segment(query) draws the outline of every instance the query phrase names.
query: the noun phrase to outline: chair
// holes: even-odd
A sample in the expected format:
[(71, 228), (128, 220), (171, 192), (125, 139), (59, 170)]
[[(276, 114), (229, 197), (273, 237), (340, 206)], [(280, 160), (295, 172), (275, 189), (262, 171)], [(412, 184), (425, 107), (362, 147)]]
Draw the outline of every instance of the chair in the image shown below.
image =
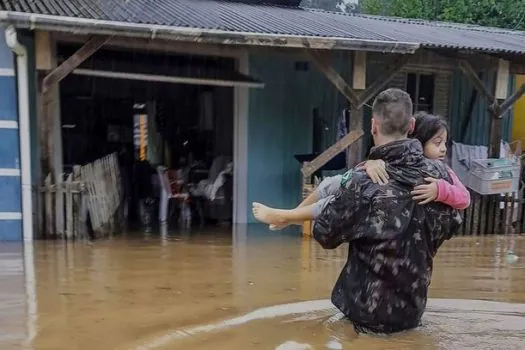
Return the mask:
[[(157, 173), (159, 177), (160, 187), (159, 212), (159, 223), (166, 223), (168, 219), (168, 211), (169, 203), (170, 199), (175, 199), (183, 202), (183, 206), (181, 212), (185, 209), (184, 206), (189, 198), (189, 194), (181, 191), (180, 190), (182, 186), (182, 181), (177, 179), (171, 183), (168, 175), (167, 168), (163, 166), (157, 166)], [(171, 186), (175, 184), (179, 186)]]

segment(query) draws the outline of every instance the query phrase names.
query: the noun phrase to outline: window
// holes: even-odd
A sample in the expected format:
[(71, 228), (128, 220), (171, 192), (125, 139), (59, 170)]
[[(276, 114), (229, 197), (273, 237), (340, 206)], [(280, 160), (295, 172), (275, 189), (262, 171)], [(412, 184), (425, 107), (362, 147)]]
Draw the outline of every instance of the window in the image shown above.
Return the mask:
[(431, 74), (408, 73), (406, 81), (406, 90), (410, 95), (413, 101), (414, 107), (414, 111), (426, 111), (432, 114), (434, 105), (434, 97), (435, 75)]

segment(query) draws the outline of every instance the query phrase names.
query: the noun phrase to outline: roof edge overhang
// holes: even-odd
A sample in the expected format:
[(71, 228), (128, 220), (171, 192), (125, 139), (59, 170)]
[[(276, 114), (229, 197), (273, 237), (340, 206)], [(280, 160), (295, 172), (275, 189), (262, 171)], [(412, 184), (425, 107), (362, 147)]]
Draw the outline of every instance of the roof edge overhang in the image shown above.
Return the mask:
[(133, 37), (202, 43), (293, 48), (318, 49), (330, 49), (381, 52), (386, 53), (412, 54), (421, 46), (417, 42), (402, 42), (334, 37), (326, 37), (264, 33), (238, 32), (213, 29), (194, 28), (124, 22), (81, 18), (7, 11), (0, 11), (0, 22), (6, 26), (11, 25), (18, 29), (40, 30), (54, 32), (65, 32), (73, 34), (96, 35), (108, 35), (124, 37)]

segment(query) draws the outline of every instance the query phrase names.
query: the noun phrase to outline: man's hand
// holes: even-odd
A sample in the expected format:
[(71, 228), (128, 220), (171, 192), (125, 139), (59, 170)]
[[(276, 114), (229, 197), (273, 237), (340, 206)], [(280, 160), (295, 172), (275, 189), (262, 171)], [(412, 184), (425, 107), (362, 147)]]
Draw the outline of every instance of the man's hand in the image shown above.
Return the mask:
[(386, 163), (382, 160), (367, 160), (362, 166), (374, 184), (375, 183), (379, 183), (380, 185), (384, 185), (388, 183), (389, 176), (386, 171)]
[(415, 187), (411, 194), (414, 200), (418, 202), (419, 205), (427, 204), (433, 201), (435, 201), (438, 195), (438, 187), (437, 185), (438, 179), (428, 177), (428, 178), (423, 179), (428, 182), (428, 184), (420, 185)]

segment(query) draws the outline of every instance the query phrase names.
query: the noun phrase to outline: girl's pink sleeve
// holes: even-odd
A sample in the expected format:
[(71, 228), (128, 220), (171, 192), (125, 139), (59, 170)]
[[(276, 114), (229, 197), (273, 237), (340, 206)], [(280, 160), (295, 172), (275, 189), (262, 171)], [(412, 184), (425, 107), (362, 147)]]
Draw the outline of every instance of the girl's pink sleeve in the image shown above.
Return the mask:
[(452, 169), (448, 168), (448, 173), (452, 180), (452, 184), (443, 179), (438, 180), (437, 184), (438, 190), (438, 195), (435, 201), (438, 201), (448, 205), (456, 209), (466, 209), (470, 204), (470, 193), (461, 182), (457, 176)]

